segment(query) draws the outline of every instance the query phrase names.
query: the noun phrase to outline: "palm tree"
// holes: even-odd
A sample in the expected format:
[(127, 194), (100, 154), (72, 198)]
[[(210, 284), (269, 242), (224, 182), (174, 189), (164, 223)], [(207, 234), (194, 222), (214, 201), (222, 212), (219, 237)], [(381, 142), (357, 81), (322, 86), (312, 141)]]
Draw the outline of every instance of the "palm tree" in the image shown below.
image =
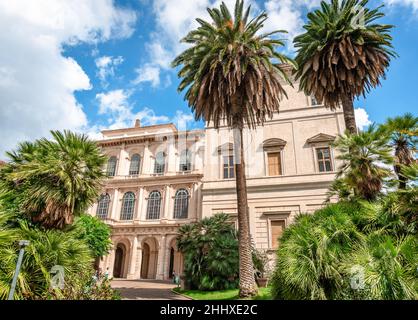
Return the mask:
[(400, 189), (406, 189), (407, 179), (401, 172), (404, 166), (408, 167), (415, 163), (414, 154), (417, 150), (418, 138), (418, 118), (410, 113), (408, 113), (402, 116), (387, 119), (386, 123), (381, 127), (385, 130), (387, 130), (390, 135), (390, 141), (395, 150), (395, 160), (394, 169), (398, 177)]
[(383, 186), (384, 179), (390, 175), (390, 170), (386, 167), (392, 164), (393, 158), (391, 155), (391, 149), (387, 142), (386, 136), (382, 135), (380, 130), (376, 130), (376, 126), (372, 125), (365, 131), (355, 134), (348, 133), (338, 138), (334, 145), (340, 154), (337, 158), (343, 161), (337, 177), (344, 177), (344, 182), (351, 187), (355, 195), (367, 200), (374, 200), (380, 192)]
[(50, 141), (46, 139), (37, 140), (33, 143), (21, 143), (17, 151), (8, 153), (10, 161), (1, 171), (2, 187), (15, 195), (18, 200), (20, 210), (26, 214), (30, 215), (34, 221), (42, 223), (44, 227), (61, 229), (73, 222), (74, 218), (84, 212), (98, 197), (101, 187), (101, 180), (104, 176), (102, 168), (105, 162), (105, 158), (101, 153), (96, 144), (85, 136), (66, 131), (63, 133), (53, 130), (52, 135), (54, 140)]
[(274, 112), (278, 112), (280, 101), (286, 94), (282, 83), (290, 83), (284, 63), (293, 63), (290, 59), (274, 50), (278, 47), (284, 45), (283, 41), (272, 37), (285, 31), (278, 31), (262, 34), (260, 32), (267, 17), (265, 12), (250, 20), (251, 5), (244, 11), (244, 1), (237, 0), (233, 17), (224, 2), (219, 9), (208, 9), (212, 22), (196, 19), (200, 26), (188, 34), (182, 41), (192, 45), (173, 61), (173, 67), (182, 66), (178, 75), (182, 79), (178, 91), (187, 90), (185, 97), (198, 120), (202, 119), (208, 123), (212, 122), (216, 130), (225, 122), (234, 131), (234, 141), (237, 201), (239, 229), (240, 277), (240, 297), (256, 295), (257, 289), (254, 278), (254, 270), (251, 258), (251, 246), (247, 200), (245, 169), (242, 134), (244, 127), (254, 128), (258, 125), (262, 125), (267, 117), (271, 118)]
[(389, 65), (391, 58), (397, 56), (392, 49), (390, 31), (393, 26), (373, 23), (376, 20), (384, 16), (379, 7), (372, 10), (366, 7), (368, 0), (332, 0), (331, 3), (321, 1), (321, 8), (308, 14), (308, 22), (304, 27), (306, 32), (295, 38), (294, 43), (298, 50), (296, 60), (299, 68), (296, 72), (296, 79), (300, 79), (300, 87), (307, 95), (314, 96), (318, 102), (322, 102), (327, 107), (333, 110), (342, 104), (346, 127), (352, 133), (357, 132), (353, 103), (354, 98), (365, 95), (370, 89), (380, 85), (380, 79), (385, 77), (385, 72)]
[[(19, 239), (26, 239), (30, 241), (30, 245), (26, 249), (22, 264), (22, 268), (18, 278), (18, 283), (15, 294), (15, 299), (47, 299), (49, 291), (53, 291), (50, 286), (51, 274), (50, 275), (51, 268), (58, 265), (64, 267), (65, 277), (75, 276), (87, 271), (93, 272), (92, 267), (93, 258), (90, 250), (86, 242), (78, 239), (75, 230), (69, 232), (65, 232), (58, 230), (46, 230), (36, 227), (31, 227), (27, 221), (21, 221), (18, 228), (8, 230), (16, 233)], [(12, 279), (14, 274), (18, 251), (12, 242), (4, 243), (0, 247), (0, 260), (2, 263), (0, 267), (0, 300), (4, 299), (8, 296)], [(0, 221), (6, 217), (2, 214), (0, 214)], [(54, 292), (59, 295), (60, 291)]]

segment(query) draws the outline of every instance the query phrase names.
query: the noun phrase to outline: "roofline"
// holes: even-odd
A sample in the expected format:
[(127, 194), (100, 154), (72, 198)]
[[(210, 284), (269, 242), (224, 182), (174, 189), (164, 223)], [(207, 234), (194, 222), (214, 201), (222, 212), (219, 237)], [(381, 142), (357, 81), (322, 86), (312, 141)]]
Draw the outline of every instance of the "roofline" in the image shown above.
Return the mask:
[(172, 123), (167, 123), (169, 124), (160, 124), (147, 126), (139, 127), (126, 128), (116, 129), (111, 130), (109, 129), (101, 131), (102, 134), (104, 135), (108, 133), (112, 133), (125, 132), (140, 131), (143, 129), (147, 129), (156, 128), (160, 127), (161, 128), (165, 127), (166, 129), (168, 127), (172, 129), (176, 132), (178, 131), (177, 127)]
[(156, 141), (156, 137), (167, 136), (173, 136), (177, 138), (182, 135), (188, 135), (193, 136), (205, 134), (205, 130), (199, 129), (194, 130), (184, 131), (177, 131), (172, 133), (168, 132), (157, 133), (153, 133), (146, 135), (140, 135), (124, 137), (118, 137), (100, 140), (96, 140), (96, 143), (100, 146), (112, 146), (119, 145), (124, 143), (131, 144), (143, 143), (147, 141), (151, 142)]

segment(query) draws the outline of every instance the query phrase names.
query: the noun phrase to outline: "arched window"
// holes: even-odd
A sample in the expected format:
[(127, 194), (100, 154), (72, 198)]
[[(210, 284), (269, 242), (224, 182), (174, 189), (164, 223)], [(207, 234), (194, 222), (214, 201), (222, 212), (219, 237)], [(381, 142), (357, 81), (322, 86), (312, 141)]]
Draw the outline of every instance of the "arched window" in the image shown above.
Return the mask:
[(130, 168), (129, 171), (129, 175), (137, 175), (139, 174), (140, 166), (140, 155), (138, 154), (134, 154), (131, 158)]
[(96, 215), (99, 219), (107, 219), (108, 215), (110, 201), (110, 197), (108, 194), (104, 194), (100, 196), (98, 203)]
[(165, 170), (165, 156), (164, 152), (158, 152), (155, 159), (154, 172), (156, 174), (164, 174)]
[(185, 149), (187, 150), (182, 151), (180, 157), (180, 163), (179, 170), (180, 172), (191, 171), (191, 155), (189, 151), (189, 150)]
[(188, 191), (184, 189), (181, 189), (176, 192), (174, 203), (174, 218), (177, 219), (187, 219), (188, 215), (188, 203), (189, 195)]
[(114, 177), (116, 173), (116, 169), (117, 159), (115, 156), (111, 156), (108, 161), (107, 168), (106, 172), (109, 177)]
[(161, 196), (160, 192), (156, 191), (152, 191), (154, 192), (151, 192), (148, 199), (147, 214), (146, 218), (149, 220), (156, 220), (160, 218), (161, 197)]
[(132, 192), (126, 192), (123, 197), (122, 204), (120, 220), (132, 220), (133, 218), (135, 203), (135, 194)]

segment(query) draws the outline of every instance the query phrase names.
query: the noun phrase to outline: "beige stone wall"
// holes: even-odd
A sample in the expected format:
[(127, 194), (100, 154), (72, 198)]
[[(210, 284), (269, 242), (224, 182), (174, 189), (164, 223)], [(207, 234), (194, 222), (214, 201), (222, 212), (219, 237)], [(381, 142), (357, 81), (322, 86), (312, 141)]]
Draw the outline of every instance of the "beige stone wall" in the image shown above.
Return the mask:
[[(268, 250), (273, 258), (275, 253), (272, 244), (270, 223), (275, 220), (284, 220), (287, 226), (291, 224), (299, 213), (311, 213), (323, 206), (330, 183), (334, 180), (337, 168), (340, 164), (336, 159), (335, 151), (331, 148), (332, 172), (320, 173), (315, 148), (330, 146), (331, 141), (316, 141), (311, 143), (307, 140), (320, 135), (316, 140), (320, 140), (324, 137), (331, 136), (335, 137), (344, 131), (344, 122), (342, 110), (331, 111), (321, 106), (312, 106), (310, 98), (299, 92), (297, 88), (288, 88), (289, 99), (283, 101), (280, 113), (256, 130), (244, 130), (244, 146), (246, 166), (249, 211), (250, 215), (250, 229), (253, 240), (258, 248)], [(220, 212), (231, 214), (231, 221), (236, 220), (237, 213), (236, 208), (235, 179), (225, 180), (222, 176), (222, 157), (218, 151), (219, 146), (234, 142), (232, 131), (224, 127), (217, 130), (209, 127), (206, 131), (206, 148), (202, 195), (202, 214), (204, 218)], [(270, 139), (280, 139), (286, 143), (281, 149), (282, 176), (268, 177), (266, 153), (262, 143)]]
[[(101, 261), (101, 268), (113, 271), (117, 246), (124, 245), (125, 255), (122, 276), (132, 279), (147, 278), (167, 279), (170, 275), (170, 257), (174, 249), (172, 268), (178, 273), (183, 269), (183, 260), (175, 245), (175, 237), (180, 226), (222, 212), (229, 214), (231, 223), (237, 224), (235, 179), (223, 179), (222, 159), (230, 143), (234, 143), (233, 132), (225, 127), (215, 130), (210, 126), (204, 131), (179, 133), (173, 125), (162, 125), (109, 131), (104, 132), (104, 140), (100, 142), (104, 153), (118, 158), (116, 176), (106, 182), (103, 192), (110, 194), (111, 200), (107, 222), (113, 229), (112, 239), (114, 246), (111, 253)], [(321, 106), (313, 106), (310, 99), (296, 88), (286, 87), (289, 98), (283, 100), (280, 112), (256, 130), (245, 130), (244, 139), (251, 235), (258, 248), (268, 251), (274, 263), (274, 249), (272, 245), (271, 222), (277, 220), (284, 221), (288, 227), (299, 213), (311, 213), (323, 206), (328, 188), (334, 177), (339, 164), (331, 147), (332, 172), (319, 172), (316, 148), (330, 146), (330, 139), (345, 131), (342, 110), (331, 111)], [(173, 219), (174, 195), (179, 188), (186, 188), (190, 193), (188, 218), (183, 220)], [(162, 194), (160, 219), (156, 220), (146, 220), (148, 195), (153, 190), (159, 190)], [(120, 216), (123, 194), (130, 191), (135, 194), (135, 209), (132, 221), (120, 221)], [(269, 176), (267, 170), (267, 151), (280, 151), (282, 170), (281, 176)], [(179, 172), (180, 152), (187, 147), (192, 153), (192, 171), (185, 173)], [(155, 155), (159, 150), (166, 153), (166, 172), (162, 175), (153, 174)], [(140, 175), (133, 177), (128, 176), (131, 156), (136, 153), (141, 155)], [(96, 214), (97, 204), (90, 209), (92, 215)], [(266, 142), (273, 141), (273, 145)]]

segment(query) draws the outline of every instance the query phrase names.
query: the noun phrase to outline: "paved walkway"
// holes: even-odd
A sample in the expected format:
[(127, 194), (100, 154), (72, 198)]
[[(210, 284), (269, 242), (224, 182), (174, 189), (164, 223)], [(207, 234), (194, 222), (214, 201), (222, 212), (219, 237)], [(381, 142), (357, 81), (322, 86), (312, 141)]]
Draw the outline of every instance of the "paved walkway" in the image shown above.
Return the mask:
[(171, 290), (176, 286), (171, 282), (167, 281), (149, 280), (135, 280), (117, 279), (112, 281), (112, 287), (120, 291), (123, 300), (189, 300), (181, 295), (174, 294)]

